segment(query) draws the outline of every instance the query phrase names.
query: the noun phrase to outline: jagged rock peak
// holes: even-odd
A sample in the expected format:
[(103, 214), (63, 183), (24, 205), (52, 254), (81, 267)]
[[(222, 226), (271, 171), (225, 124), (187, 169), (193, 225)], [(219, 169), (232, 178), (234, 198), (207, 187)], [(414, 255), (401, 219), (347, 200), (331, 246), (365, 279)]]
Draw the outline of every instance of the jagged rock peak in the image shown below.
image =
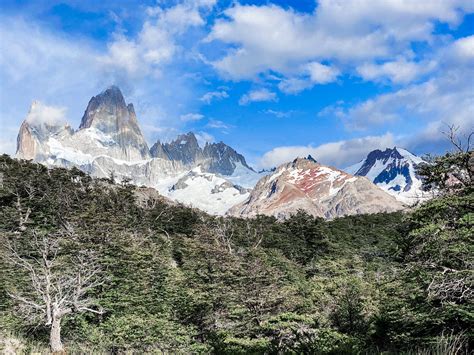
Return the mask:
[(313, 158), (311, 154), (309, 154), (306, 159), (315, 163), (317, 163), (317, 160)]
[(195, 164), (202, 159), (202, 151), (195, 136), (193, 132), (188, 132), (188, 133), (179, 135), (176, 139), (169, 143), (162, 144), (160, 149), (158, 145), (159, 142), (152, 147), (153, 151), (151, 152), (153, 156), (159, 157), (160, 155), (168, 157), (168, 159), (173, 160), (180, 161), (186, 165), (191, 165)]
[(243, 155), (240, 154), (229, 146), (222, 142), (214, 143), (207, 142), (203, 148), (200, 147), (194, 132), (187, 132), (189, 133), (179, 135), (176, 139), (168, 143), (162, 143), (158, 141), (151, 147), (150, 152), (152, 157), (160, 158), (175, 161), (179, 161), (187, 166), (200, 166), (206, 172), (229, 176), (234, 174), (237, 168), (241, 173), (248, 172), (256, 174), (254, 170), (248, 165)]
[(252, 171), (253, 170), (247, 163), (243, 155), (240, 154), (235, 150), (229, 146), (222, 142), (217, 143), (206, 143), (206, 144), (203, 150), (203, 155), (205, 159), (208, 159), (208, 171), (224, 175), (232, 175), (236, 168), (238, 163), (244, 167)]
[(311, 155), (306, 156), (308, 157), (298, 157), (294, 159), (291, 163), (288, 163), (282, 164), (282, 166), (291, 164), (291, 166), (295, 167), (299, 167), (299, 166), (303, 167), (310, 166), (316, 164), (320, 165), (319, 164)]
[(118, 87), (113, 85), (97, 95), (92, 97), (89, 102), (80, 124), (79, 129), (89, 128), (89, 127), (101, 124), (98, 119), (106, 115), (122, 119), (126, 121), (132, 116), (135, 116), (135, 112), (132, 104), (127, 105), (121, 91)]
[(389, 148), (387, 148), (383, 151), (378, 149), (373, 151), (368, 154), (367, 159), (369, 161), (377, 160), (377, 159), (386, 161), (387, 160), (391, 158), (401, 159), (403, 158), (399, 151), (398, 151), (396, 145), (393, 149)]
[(106, 135), (107, 139), (114, 143), (119, 149), (114, 153), (114, 157), (129, 161), (149, 158), (150, 154), (149, 149), (139, 126), (133, 105), (129, 104), (127, 105), (120, 89), (116, 86), (111, 86), (99, 94), (91, 98), (86, 109), (79, 128), (79, 133), (89, 129), (97, 130)]
[(180, 145), (189, 145), (195, 147), (199, 147), (199, 145), (196, 137), (194, 133), (193, 132), (189, 132), (187, 133), (178, 135), (176, 139), (169, 144)]
[(150, 152), (151, 156), (155, 158), (159, 158), (169, 160), (169, 156), (168, 155), (165, 151), (163, 147), (163, 145), (158, 139), (157, 142), (150, 148)]

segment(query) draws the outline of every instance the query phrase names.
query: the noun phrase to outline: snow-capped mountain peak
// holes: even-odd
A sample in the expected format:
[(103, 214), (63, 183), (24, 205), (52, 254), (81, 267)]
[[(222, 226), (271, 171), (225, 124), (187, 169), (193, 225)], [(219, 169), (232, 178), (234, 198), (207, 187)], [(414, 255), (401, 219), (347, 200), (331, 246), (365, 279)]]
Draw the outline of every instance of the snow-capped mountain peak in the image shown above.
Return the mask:
[(425, 161), (403, 148), (396, 147), (383, 150), (375, 150), (369, 153), (365, 159), (358, 163), (345, 169), (349, 173), (359, 176), (364, 176), (383, 189), (397, 198), (398, 200), (408, 204), (412, 204), (424, 198), (421, 178), (417, 175), (416, 170), (417, 166)]

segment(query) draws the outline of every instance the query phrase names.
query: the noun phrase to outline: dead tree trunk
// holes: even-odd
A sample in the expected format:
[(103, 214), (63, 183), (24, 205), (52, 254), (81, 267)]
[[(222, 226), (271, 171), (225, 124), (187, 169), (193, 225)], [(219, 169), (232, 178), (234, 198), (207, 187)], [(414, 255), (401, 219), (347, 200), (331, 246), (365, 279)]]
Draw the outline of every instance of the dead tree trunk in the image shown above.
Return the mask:
[(50, 347), (52, 352), (55, 353), (62, 353), (64, 352), (64, 348), (61, 339), (61, 319), (56, 317), (57, 316), (53, 316), (53, 318), (50, 333)]

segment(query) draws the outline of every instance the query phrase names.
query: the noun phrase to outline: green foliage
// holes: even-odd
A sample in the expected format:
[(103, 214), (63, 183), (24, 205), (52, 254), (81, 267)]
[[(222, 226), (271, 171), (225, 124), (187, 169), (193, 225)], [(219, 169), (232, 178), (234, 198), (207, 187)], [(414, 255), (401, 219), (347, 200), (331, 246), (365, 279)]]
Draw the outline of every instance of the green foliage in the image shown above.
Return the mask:
[[(63, 336), (67, 347), (80, 353), (87, 349), (94, 352), (257, 354), (270, 353), (347, 354), (389, 351), (411, 351), (460, 345), (463, 350), (472, 337), (472, 264), (473, 196), (470, 185), (423, 204), (409, 213), (398, 213), (352, 216), (326, 221), (300, 212), (283, 222), (264, 216), (249, 220), (234, 218), (217, 218), (177, 204), (169, 204), (149, 189), (114, 183), (109, 179), (93, 179), (76, 169), (49, 169), (40, 165), (0, 156), (0, 244), (5, 247), (7, 241), (15, 243), (24, 255), (35, 256), (29, 240), (33, 232), (54, 235), (66, 229), (74, 231), (75, 238), (65, 241), (60, 252), (67, 258), (86, 248), (94, 251), (104, 271), (104, 282), (90, 294), (106, 311), (101, 315), (87, 313), (68, 316), (63, 325)], [(37, 326), (18, 317), (15, 304), (8, 294), (13, 288), (26, 290), (30, 287), (28, 275), (13, 267), (3, 257), (0, 272), (0, 327), (25, 337), (31, 342), (45, 341), (46, 329), (44, 325)], [(435, 184), (437, 173), (431, 173), (429, 184)], [(443, 286), (458, 285), (444, 293)]]

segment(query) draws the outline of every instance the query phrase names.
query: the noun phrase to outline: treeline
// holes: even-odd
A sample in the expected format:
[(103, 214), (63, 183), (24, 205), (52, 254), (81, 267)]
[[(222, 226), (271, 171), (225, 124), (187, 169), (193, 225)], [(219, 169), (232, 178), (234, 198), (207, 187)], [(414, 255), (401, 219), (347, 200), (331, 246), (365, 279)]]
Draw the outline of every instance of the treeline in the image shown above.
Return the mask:
[[(0, 292), (2, 338), (19, 337), (27, 341), (25, 349), (33, 343), (51, 344), (55, 318), (61, 329), (59, 345), (71, 352), (118, 353), (129, 351), (140, 353), (187, 353), (258, 354), (269, 353), (347, 354), (391, 352), (449, 352), (468, 353), (472, 343), (473, 305), (472, 283), (474, 198), (471, 180), (463, 184), (444, 184), (447, 178), (436, 171), (445, 162), (442, 157), (424, 172), (432, 186), (447, 192), (410, 212), (353, 216), (327, 221), (300, 212), (282, 223), (264, 215), (250, 220), (216, 217), (165, 200), (152, 190), (104, 179), (93, 179), (77, 169), (49, 169), (41, 165), (12, 159), (4, 155), (0, 157), (0, 226), (2, 253)], [(456, 162), (467, 163), (466, 155), (460, 153), (449, 161), (449, 170)]]

